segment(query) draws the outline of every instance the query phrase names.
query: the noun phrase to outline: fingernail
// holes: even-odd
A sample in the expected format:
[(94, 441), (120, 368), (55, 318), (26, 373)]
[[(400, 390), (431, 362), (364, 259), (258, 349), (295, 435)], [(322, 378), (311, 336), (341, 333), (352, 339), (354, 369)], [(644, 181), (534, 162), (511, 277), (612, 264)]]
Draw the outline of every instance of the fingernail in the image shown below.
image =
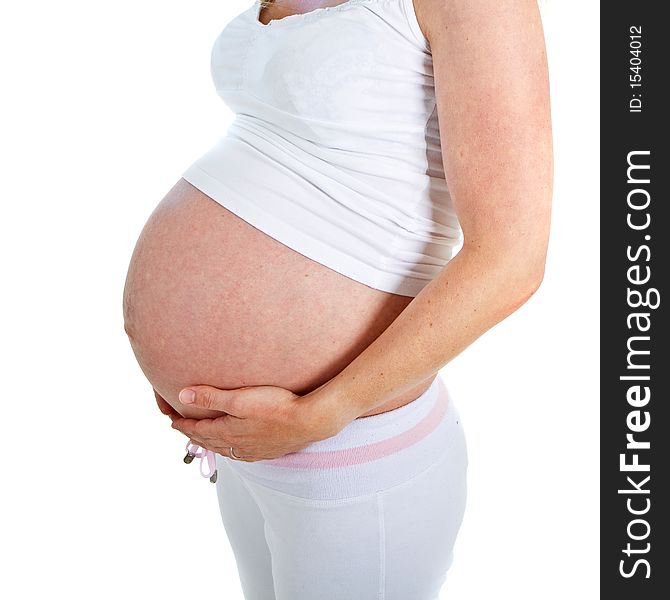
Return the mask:
[(179, 396), (179, 400), (184, 404), (191, 404), (194, 402), (196, 394), (193, 390), (185, 389), (180, 392)]

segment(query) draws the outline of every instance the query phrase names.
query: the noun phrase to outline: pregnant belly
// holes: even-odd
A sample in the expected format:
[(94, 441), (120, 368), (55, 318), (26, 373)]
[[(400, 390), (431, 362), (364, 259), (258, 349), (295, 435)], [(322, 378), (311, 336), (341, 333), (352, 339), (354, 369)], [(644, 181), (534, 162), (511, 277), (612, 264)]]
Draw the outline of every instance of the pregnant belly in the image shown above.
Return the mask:
[[(276, 385), (304, 395), (336, 375), (388, 327), (412, 298), (372, 289), (301, 255), (248, 224), (181, 178), (154, 210), (141, 233), (132, 256), (124, 288), (123, 303), (126, 330), (139, 365), (152, 386), (182, 415), (196, 418), (210, 416), (214, 413), (182, 405), (178, 399), (178, 391), (188, 385), (205, 384), (223, 388), (257, 385)], [(417, 398), (430, 385), (431, 379), (360, 416), (367, 416), (395, 408)]]

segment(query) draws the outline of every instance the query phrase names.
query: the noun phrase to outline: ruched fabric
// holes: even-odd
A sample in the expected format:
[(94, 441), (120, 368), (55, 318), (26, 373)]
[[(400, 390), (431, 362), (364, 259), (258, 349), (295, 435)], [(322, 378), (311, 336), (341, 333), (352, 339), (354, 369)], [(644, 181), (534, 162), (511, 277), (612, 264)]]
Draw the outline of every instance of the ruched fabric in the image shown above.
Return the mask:
[(183, 173), (184, 178), (250, 224), (303, 255), (368, 286), (400, 295), (415, 296), (451, 260), (463, 237), (446, 182), (442, 158), (430, 48), (416, 20), (412, 0), (356, 0), (275, 20), (264, 26), (259, 20), (260, 2), (256, 2), (232, 20), (217, 38), (212, 49), (211, 70), (216, 90), (236, 116), (224, 135)]

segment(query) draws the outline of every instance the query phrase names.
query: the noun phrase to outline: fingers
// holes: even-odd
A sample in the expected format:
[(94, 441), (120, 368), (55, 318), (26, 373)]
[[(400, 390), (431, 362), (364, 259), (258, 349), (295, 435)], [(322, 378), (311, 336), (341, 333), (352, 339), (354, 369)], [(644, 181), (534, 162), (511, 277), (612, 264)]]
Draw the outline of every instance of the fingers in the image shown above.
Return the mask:
[(234, 439), (233, 431), (230, 424), (234, 417), (227, 415), (213, 419), (200, 419), (174, 418), (172, 424), (172, 428), (178, 430), (188, 437), (209, 440), (216, 440), (217, 445), (223, 444), (227, 444), (229, 439)]
[[(188, 439), (190, 443), (194, 444), (208, 450), (216, 451), (215, 446), (216, 444), (212, 440), (201, 437), (194, 434), (185, 434)], [(174, 426), (173, 424), (173, 428), (176, 429)]]
[(209, 450), (213, 450), (213, 449), (210, 444), (204, 440), (201, 440), (197, 438), (194, 438), (190, 437), (189, 439), (190, 443), (191, 443), (205, 449)]

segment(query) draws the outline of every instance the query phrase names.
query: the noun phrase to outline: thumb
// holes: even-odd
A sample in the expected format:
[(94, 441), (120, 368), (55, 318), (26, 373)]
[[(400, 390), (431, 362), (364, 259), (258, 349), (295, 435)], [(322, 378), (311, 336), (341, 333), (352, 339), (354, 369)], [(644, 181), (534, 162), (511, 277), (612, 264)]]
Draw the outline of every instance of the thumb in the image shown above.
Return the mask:
[(221, 411), (233, 415), (240, 416), (238, 409), (241, 390), (224, 390), (210, 386), (203, 386), (190, 386), (181, 390), (179, 394), (179, 399), (183, 404), (206, 409)]

